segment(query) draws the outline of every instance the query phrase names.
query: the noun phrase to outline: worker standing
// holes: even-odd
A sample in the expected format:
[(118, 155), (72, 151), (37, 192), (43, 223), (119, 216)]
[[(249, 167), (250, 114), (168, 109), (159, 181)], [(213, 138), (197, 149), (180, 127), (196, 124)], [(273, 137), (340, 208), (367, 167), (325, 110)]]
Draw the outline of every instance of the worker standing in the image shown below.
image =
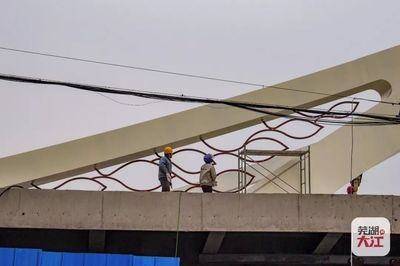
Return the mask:
[(353, 191), (354, 190), (353, 194), (357, 194), (359, 186), (361, 185), (362, 178), (363, 174), (361, 174), (355, 178), (350, 182), (352, 187), (353, 187)]
[(164, 156), (160, 158), (159, 164), (159, 168), (158, 177), (162, 188), (162, 192), (169, 192), (171, 187), (172, 187), (172, 164), (171, 160), (173, 152), (173, 149), (168, 146), (164, 148)]
[(208, 193), (212, 193), (212, 187), (217, 185), (216, 178), (216, 171), (214, 165), (216, 164), (211, 154), (207, 154), (203, 157), (205, 164), (201, 165), (200, 174), (200, 178), (199, 182), (203, 192)]

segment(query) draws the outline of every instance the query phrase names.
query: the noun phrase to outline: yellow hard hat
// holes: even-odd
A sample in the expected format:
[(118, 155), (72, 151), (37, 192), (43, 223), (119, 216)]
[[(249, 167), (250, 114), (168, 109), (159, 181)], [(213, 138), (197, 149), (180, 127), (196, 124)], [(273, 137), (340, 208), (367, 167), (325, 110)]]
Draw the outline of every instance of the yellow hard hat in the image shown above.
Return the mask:
[(168, 146), (164, 148), (164, 153), (167, 154), (172, 154), (173, 153), (173, 149), (169, 146)]

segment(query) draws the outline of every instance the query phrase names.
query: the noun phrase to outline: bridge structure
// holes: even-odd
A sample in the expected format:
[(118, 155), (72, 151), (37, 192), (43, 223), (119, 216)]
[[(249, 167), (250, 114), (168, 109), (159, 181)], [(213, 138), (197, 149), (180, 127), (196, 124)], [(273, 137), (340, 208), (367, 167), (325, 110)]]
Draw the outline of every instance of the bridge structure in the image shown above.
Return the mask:
[[(204, 106), (96, 135), (11, 156), (0, 159), (0, 187), (4, 188), (0, 201), (0, 246), (33, 247), (62, 251), (133, 252), (142, 255), (161, 255), (182, 256), (181, 265), (242, 265), (262, 264), (267, 265), (346, 265), (350, 252), (350, 223), (353, 218), (375, 216), (388, 218), (392, 227), (392, 248), (389, 258), (364, 258), (365, 265), (388, 265), (400, 256), (398, 240), (400, 202), (398, 197), (380, 196), (330, 195), (357, 176), (400, 151), (399, 125), (342, 127), (323, 139), (306, 147), (309, 163), (302, 166), (310, 173), (308, 184), (303, 189), (310, 195), (300, 195), (304, 184), (299, 181), (299, 171), (292, 165), (302, 165), (291, 158), (262, 153), (262, 159), (246, 158), (246, 181), (237, 187), (241, 169), (223, 169), (215, 192), (240, 192), (243, 187), (247, 193), (214, 193), (210, 195), (195, 193), (197, 184), (190, 181), (173, 193), (85, 191), (57, 191), (40, 189), (43, 184), (68, 178), (74, 181), (77, 176), (96, 170), (99, 176), (87, 178), (107, 189), (101, 180), (110, 179), (119, 182), (111, 173), (105, 173), (105, 168), (122, 164), (128, 166), (139, 161), (157, 165), (161, 149), (168, 144), (175, 147), (178, 152), (204, 152), (184, 147), (189, 144), (201, 142), (217, 156), (237, 156), (253, 142), (264, 140), (275, 142), (280, 147), (275, 153), (291, 152), (290, 147), (284, 143), (262, 134), (271, 132), (295, 139), (308, 139), (322, 130), (322, 119), (337, 118), (311, 115), (304, 112), (273, 127), (270, 122), (275, 116), (248, 111), (233, 107), (218, 109)], [(235, 97), (229, 100), (265, 104), (270, 104), (308, 109), (340, 99), (331, 109), (343, 104), (351, 105), (351, 112), (344, 119), (350, 117), (357, 107), (357, 100), (345, 98), (361, 92), (371, 90), (376, 91), (383, 100), (366, 112), (370, 114), (390, 115), (399, 114), (398, 106), (386, 102), (400, 103), (400, 45), (341, 65)], [(266, 127), (251, 135), (235, 149), (223, 149), (210, 144), (209, 139), (255, 125), (262, 125)], [(314, 128), (312, 133), (301, 136), (283, 131), (284, 125), (301, 120)], [(293, 189), (292, 193), (280, 194), (283, 184)], [(279, 114), (285, 116), (293, 114), (290, 110), (280, 110)], [(198, 174), (175, 165), (185, 173)], [(184, 179), (180, 173), (174, 173), (174, 178)], [(269, 169), (267, 174), (260, 174), (261, 169)], [(154, 159), (141, 159), (154, 154)], [(124, 185), (129, 190), (140, 190)], [(162, 130), (168, 127), (175, 130)]]

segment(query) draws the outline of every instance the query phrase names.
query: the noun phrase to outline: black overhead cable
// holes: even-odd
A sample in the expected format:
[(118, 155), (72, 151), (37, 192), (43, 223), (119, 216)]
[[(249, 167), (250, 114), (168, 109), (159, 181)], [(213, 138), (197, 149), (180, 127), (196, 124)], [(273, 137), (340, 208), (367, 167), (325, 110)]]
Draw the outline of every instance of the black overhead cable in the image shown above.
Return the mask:
[[(41, 84), (65, 86), (78, 89), (100, 93), (106, 93), (124, 95), (128, 95), (145, 98), (170, 101), (216, 104), (221, 104), (244, 109), (269, 115), (281, 117), (290, 117), (290, 112), (304, 112), (321, 115), (327, 115), (343, 117), (344, 116), (352, 115), (361, 119), (373, 119), (373, 121), (354, 121), (353, 124), (374, 125), (391, 125), (400, 123), (400, 118), (393, 116), (356, 113), (355, 112), (333, 111), (325, 111), (286, 106), (254, 103), (234, 101), (180, 95), (147, 92), (136, 90), (130, 90), (105, 87), (58, 81), (49, 80), (27, 77), (0, 74), (0, 79), (16, 82), (21, 82), (37, 84)], [(332, 123), (345, 124), (351, 124), (347, 121), (322, 120), (322, 118), (317, 121)], [(287, 114), (275, 112), (264, 110), (266, 109), (272, 109), (286, 112)]]
[(110, 66), (115, 67), (125, 68), (158, 73), (165, 74), (187, 77), (188, 78), (194, 78), (215, 81), (222, 82), (245, 85), (253, 86), (261, 88), (267, 88), (290, 91), (313, 94), (328, 96), (333, 97), (338, 99), (343, 98), (350, 98), (355, 100), (359, 100), (385, 104), (396, 105), (400, 105), (400, 103), (376, 100), (360, 97), (353, 97), (344, 95), (336, 94), (331, 94), (315, 91), (310, 91), (292, 88), (271, 85), (267, 85), (259, 83), (248, 82), (207, 76), (177, 72), (144, 67), (121, 64), (95, 60), (52, 54), (48, 53), (25, 50), (1, 46), (0, 47), (1, 50), (30, 54), (36, 55), (56, 58), (77, 61), (88, 63), (98, 64)]
[[(248, 110), (278, 117), (285, 118), (296, 118), (305, 121), (311, 121), (319, 123), (317, 124), (332, 125), (339, 125), (344, 126), (349, 125), (354, 126), (352, 125), (361, 126), (375, 126), (388, 125), (392, 125), (400, 123), (400, 119), (398, 122), (378, 121), (376, 119), (366, 118), (359, 119), (358, 121), (331, 120), (335, 117), (304, 117), (298, 118), (300, 117), (295, 115), (289, 114), (283, 114), (275, 112), (271, 112), (242, 105), (237, 107)], [(357, 116), (358, 114), (353, 113), (349, 111), (346, 116), (354, 115)], [(332, 114), (329, 110), (324, 114)]]

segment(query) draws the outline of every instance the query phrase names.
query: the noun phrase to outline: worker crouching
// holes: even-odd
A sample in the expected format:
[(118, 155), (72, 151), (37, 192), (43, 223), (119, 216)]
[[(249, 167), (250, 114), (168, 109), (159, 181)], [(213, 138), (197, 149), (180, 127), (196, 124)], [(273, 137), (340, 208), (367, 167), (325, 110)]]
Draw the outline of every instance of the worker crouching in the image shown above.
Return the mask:
[(216, 186), (217, 185), (216, 178), (216, 171), (214, 165), (216, 164), (211, 154), (207, 154), (203, 157), (205, 164), (201, 165), (200, 174), (200, 178), (199, 182), (203, 192), (208, 193), (212, 193), (212, 187)]

